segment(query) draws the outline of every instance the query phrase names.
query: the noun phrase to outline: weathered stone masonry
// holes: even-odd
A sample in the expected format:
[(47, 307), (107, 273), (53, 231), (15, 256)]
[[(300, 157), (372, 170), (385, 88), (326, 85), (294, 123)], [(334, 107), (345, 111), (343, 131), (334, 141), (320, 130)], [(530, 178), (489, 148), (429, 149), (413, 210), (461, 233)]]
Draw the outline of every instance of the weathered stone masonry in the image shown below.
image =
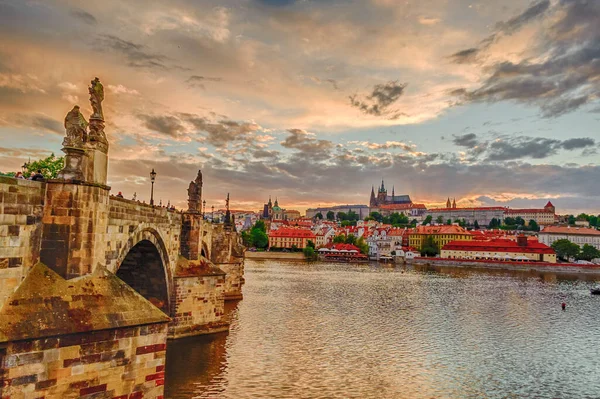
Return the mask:
[(0, 177), (0, 398), (112, 398), (163, 398), (165, 352), (167, 339), (226, 330), (229, 326), (223, 319), (224, 299), (241, 299), (244, 252), (236, 233), (204, 221), (200, 212), (202, 177), (201, 171), (188, 188), (190, 210), (183, 213), (110, 196), (107, 184), (108, 144), (104, 131), (105, 124), (101, 104), (104, 98), (102, 83), (96, 78), (89, 89), (93, 112), (88, 126), (76, 105), (65, 118), (66, 137), (63, 142), (65, 166), (56, 179), (44, 183)]

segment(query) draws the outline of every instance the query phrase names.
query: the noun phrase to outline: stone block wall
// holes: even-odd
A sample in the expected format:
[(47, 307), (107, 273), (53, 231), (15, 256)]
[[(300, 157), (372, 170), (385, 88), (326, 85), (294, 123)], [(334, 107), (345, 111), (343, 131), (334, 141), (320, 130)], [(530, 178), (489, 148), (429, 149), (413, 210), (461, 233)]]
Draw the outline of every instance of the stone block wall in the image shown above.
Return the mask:
[(0, 309), (4, 303), (7, 297), (11, 295), (31, 267), (39, 260), (41, 236), (42, 232), (40, 222), (42, 217), (44, 202), (45, 183), (34, 181), (4, 177), (0, 177)]
[(218, 265), (219, 269), (223, 270), (226, 274), (224, 286), (224, 298), (226, 301), (231, 300), (238, 300), (243, 299), (242, 291), (242, 287), (245, 281), (244, 278), (244, 263), (243, 260), (239, 262), (227, 263), (222, 263)]
[(51, 399), (72, 398), (105, 399), (126, 399), (139, 398), (162, 399), (164, 390), (164, 373), (167, 332), (167, 323), (99, 331), (32, 340), (7, 343), (0, 360), (0, 397), (14, 399), (40, 398)]
[(105, 260), (108, 269), (115, 272), (117, 264), (131, 247), (137, 244), (136, 239), (141, 239), (141, 232), (148, 230), (156, 231), (162, 240), (168, 257), (169, 267), (174, 268), (179, 255), (182, 218), (180, 213), (156, 206), (152, 206), (135, 201), (110, 196), (107, 230), (104, 242)]
[(175, 298), (171, 308), (172, 321), (169, 327), (169, 338), (177, 338), (192, 335), (204, 334), (228, 330), (228, 323), (223, 320), (224, 310), (224, 294), (225, 274), (208, 274), (206, 275), (178, 277), (174, 277), (174, 286)]
[(91, 273), (98, 265), (104, 263), (103, 255), (104, 237), (106, 228), (108, 209), (108, 187), (86, 184), (87, 183), (75, 184), (59, 180), (52, 180), (47, 182), (45, 202), (42, 221), (43, 227), (43, 237), (40, 255), (40, 260), (61, 275), (67, 278), (75, 277)]

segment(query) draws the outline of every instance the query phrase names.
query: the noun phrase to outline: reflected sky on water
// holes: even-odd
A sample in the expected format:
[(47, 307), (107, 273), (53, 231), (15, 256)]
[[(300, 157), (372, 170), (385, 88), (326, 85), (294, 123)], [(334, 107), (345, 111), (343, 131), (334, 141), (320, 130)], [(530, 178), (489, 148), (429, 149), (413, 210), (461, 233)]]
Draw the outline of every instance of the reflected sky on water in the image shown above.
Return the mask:
[[(358, 265), (247, 260), (243, 301), (228, 304), (227, 313), (231, 320), (231, 332), (170, 342), (167, 353), (166, 398), (192, 398), (595, 398), (600, 397), (600, 297), (592, 297), (589, 292), (600, 276), (561, 275), (536, 272), (476, 271), (459, 268), (433, 268), (405, 269), (378, 265)], [(567, 302), (567, 311), (561, 311), (561, 302)]]

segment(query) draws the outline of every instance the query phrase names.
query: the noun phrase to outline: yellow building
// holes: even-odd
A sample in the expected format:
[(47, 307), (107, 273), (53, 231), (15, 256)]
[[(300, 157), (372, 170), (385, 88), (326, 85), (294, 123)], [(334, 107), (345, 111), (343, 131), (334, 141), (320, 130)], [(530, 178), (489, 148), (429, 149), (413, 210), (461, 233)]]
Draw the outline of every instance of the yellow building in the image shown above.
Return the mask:
[(472, 240), (472, 235), (465, 228), (455, 225), (441, 225), (439, 226), (419, 226), (409, 235), (409, 246), (413, 247), (419, 250), (422, 250), (423, 245), (427, 237), (432, 237), (434, 242), (440, 249), (445, 245), (453, 241), (468, 241)]
[(449, 243), (442, 247), (440, 256), (441, 258), (456, 259), (490, 260), (505, 261), (531, 261), (556, 263), (556, 254), (554, 250), (546, 245), (534, 240), (528, 240), (525, 236), (517, 238), (517, 241), (506, 239), (494, 239), (482, 241), (478, 240), (472, 241), (456, 241)]
[(303, 229), (285, 228), (269, 231), (269, 248), (289, 248), (295, 247), (300, 249), (305, 248), (310, 240), (314, 243), (316, 242), (316, 236), (312, 231)]

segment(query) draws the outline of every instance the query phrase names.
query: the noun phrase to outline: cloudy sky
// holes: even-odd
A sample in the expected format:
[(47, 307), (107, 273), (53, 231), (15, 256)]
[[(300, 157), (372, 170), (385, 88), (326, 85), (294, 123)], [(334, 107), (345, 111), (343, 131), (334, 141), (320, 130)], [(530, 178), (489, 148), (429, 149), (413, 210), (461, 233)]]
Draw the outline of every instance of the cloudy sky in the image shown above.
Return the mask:
[(74, 104), (80, 105), (86, 118), (91, 112), (86, 89), (91, 79), (98, 75), (106, 90), (104, 109), (110, 146), (109, 183), (115, 191), (149, 200), (148, 171), (157, 170), (156, 198), (183, 206), (188, 182), (202, 169), (207, 206), (222, 207), (226, 193), (230, 191), (234, 208), (258, 209), (270, 194), (284, 207), (300, 209), (327, 204), (368, 203), (371, 186), (384, 179), (399, 194), (410, 194), (413, 200), (436, 206), (455, 196), (460, 205), (542, 206), (550, 198), (561, 212), (600, 212), (600, 23), (600, 1), (586, 0), (372, 0), (350, 1), (304, 0), (138, 1), (0, 0), (0, 171), (18, 170), (24, 160), (60, 152), (64, 117)]

